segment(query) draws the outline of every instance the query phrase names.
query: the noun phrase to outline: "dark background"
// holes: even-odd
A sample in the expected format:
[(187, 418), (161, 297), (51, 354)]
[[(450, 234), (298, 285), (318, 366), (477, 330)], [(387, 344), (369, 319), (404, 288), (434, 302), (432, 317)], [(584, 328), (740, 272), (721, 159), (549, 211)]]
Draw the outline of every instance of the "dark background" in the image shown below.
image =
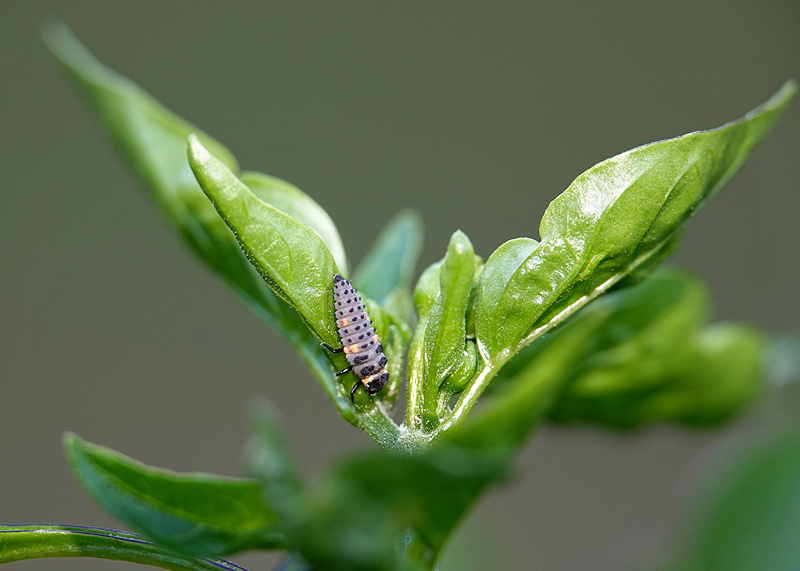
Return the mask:
[[(535, 236), (542, 211), (578, 174), (596, 162), (637, 145), (732, 121), (770, 96), (788, 77), (800, 77), (800, 6), (795, 0), (737, 1), (491, 3), (487, 2), (31, 2), (0, 0), (0, 234), (0, 521), (120, 526), (93, 504), (72, 479), (60, 452), (60, 436), (67, 429), (151, 464), (177, 470), (240, 474), (241, 447), (247, 435), (246, 404), (253, 395), (267, 395), (283, 411), (295, 449), (311, 478), (343, 452), (375, 445), (340, 418), (282, 340), (248, 312), (178, 241), (112, 149), (82, 100), (37, 39), (37, 26), (48, 14), (62, 17), (100, 59), (139, 83), (172, 109), (217, 137), (235, 152), (243, 168), (267, 172), (297, 184), (323, 205), (337, 222), (354, 265), (388, 218), (407, 205), (423, 212), (427, 234), (420, 269), (442, 256), (450, 233), (461, 227), (484, 258), (507, 238)], [(658, 426), (628, 436), (587, 428), (543, 429), (523, 453), (514, 482), (490, 492), (467, 523), (465, 534), (481, 534), (488, 547), (505, 553), (506, 562), (483, 566), (541, 570), (616, 569), (648, 557), (668, 530), (687, 485), (708, 451), (749, 431), (747, 419), (721, 432), (693, 432)], [(707, 279), (715, 297), (714, 319), (747, 320), (776, 334), (798, 325), (800, 113), (797, 101), (730, 184), (690, 223), (682, 248), (672, 261)], [(14, 569), (106, 569), (130, 566), (86, 559), (18, 563)], [(234, 559), (259, 570), (267, 567), (272, 556), (250, 555)], [(371, 215), (365, 224), (350, 224), (353, 204), (365, 205)]]

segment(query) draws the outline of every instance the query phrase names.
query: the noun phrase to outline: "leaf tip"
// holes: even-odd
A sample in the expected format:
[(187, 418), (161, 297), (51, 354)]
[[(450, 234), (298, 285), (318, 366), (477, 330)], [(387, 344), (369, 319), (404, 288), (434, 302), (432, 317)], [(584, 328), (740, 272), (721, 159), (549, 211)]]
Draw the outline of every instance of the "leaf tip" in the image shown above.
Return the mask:
[(81, 441), (80, 437), (75, 433), (71, 431), (63, 433), (62, 440), (62, 444), (65, 449), (73, 448), (76, 443), (80, 443)]
[(211, 188), (208, 184), (204, 184), (204, 180), (208, 175), (207, 168), (214, 158), (210, 151), (200, 142), (199, 137), (193, 133), (188, 136), (187, 143), (187, 153), (189, 165), (198, 181), (204, 193), (208, 195)]
[(451, 236), (448, 249), (453, 249), (456, 253), (461, 254), (473, 251), (473, 247), (469, 238), (462, 230), (458, 229)]
[(798, 85), (797, 81), (793, 78), (789, 78), (782, 86), (778, 91), (774, 97), (774, 98), (782, 100), (789, 100), (795, 96), (798, 90)]
[(422, 229), (423, 225), (423, 219), (421, 215), (416, 209), (407, 208), (400, 211), (397, 215), (397, 219), (415, 228)]
[(258, 425), (267, 420), (273, 423), (280, 421), (280, 413), (278, 409), (271, 400), (265, 397), (257, 397), (248, 402), (248, 410), (251, 421), (254, 425)]
[(48, 48), (55, 51), (57, 46), (69, 40), (72, 35), (67, 25), (60, 19), (54, 16), (49, 16), (42, 20), (39, 25), (39, 37)]
[(783, 112), (789, 103), (794, 97), (798, 90), (798, 84), (794, 78), (790, 78), (766, 101), (745, 115), (745, 119), (750, 119), (758, 115), (771, 111), (778, 110), (779, 114)]
[(99, 71), (104, 69), (102, 65), (86, 47), (80, 41), (73, 33), (67, 24), (59, 18), (53, 16), (42, 20), (39, 26), (39, 37), (45, 46), (57, 60), (71, 72), (84, 79), (91, 77), (96, 78)]
[(63, 434), (62, 439), (62, 447), (64, 455), (65, 456), (70, 467), (75, 469), (76, 463), (81, 452), (81, 448), (85, 448), (86, 442), (73, 432), (69, 431)]
[(210, 154), (206, 148), (202, 144), (196, 134), (190, 133), (187, 139), (187, 148), (190, 159), (193, 158), (200, 160), (206, 159)]

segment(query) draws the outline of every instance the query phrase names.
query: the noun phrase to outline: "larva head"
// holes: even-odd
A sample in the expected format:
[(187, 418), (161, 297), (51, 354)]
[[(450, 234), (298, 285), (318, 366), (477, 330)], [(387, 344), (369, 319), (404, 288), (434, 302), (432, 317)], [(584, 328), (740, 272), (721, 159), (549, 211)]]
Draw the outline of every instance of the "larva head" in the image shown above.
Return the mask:
[(389, 380), (389, 373), (384, 370), (384, 371), (374, 375), (366, 382), (365, 387), (369, 395), (375, 395), (381, 391)]

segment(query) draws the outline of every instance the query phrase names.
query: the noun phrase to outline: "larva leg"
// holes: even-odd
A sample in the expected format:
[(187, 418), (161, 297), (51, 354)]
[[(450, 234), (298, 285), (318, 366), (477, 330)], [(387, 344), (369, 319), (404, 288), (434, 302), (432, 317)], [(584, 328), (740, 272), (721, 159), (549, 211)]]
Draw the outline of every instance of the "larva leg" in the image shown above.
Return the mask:
[(352, 370), (352, 366), (348, 366), (348, 367), (334, 374), (337, 376), (340, 376), (345, 374), (351, 371)]
[(351, 402), (354, 402), (354, 395), (357, 389), (361, 386), (362, 386), (362, 384), (359, 380), (359, 382), (355, 383), (350, 393)]
[(328, 350), (333, 353), (342, 353), (344, 350), (344, 348), (340, 348), (336, 349), (324, 342), (320, 344), (322, 346)]

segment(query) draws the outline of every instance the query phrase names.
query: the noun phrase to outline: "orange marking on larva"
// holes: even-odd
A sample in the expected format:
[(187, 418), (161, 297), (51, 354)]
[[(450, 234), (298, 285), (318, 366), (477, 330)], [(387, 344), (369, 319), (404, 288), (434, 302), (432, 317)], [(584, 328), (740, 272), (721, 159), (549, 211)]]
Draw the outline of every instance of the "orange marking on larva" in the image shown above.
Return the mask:
[(346, 318), (342, 320), (342, 326), (347, 326), (349, 323), (348, 318), (347, 320)]
[(376, 333), (373, 337), (373, 341), (377, 343), (379, 339), (379, 337)]
[(345, 354), (349, 354), (349, 346), (345, 346), (343, 349), (343, 350)]
[(345, 348), (345, 352), (348, 353), (348, 348), (350, 354), (357, 353), (359, 352), (359, 348), (357, 343), (349, 346)]

